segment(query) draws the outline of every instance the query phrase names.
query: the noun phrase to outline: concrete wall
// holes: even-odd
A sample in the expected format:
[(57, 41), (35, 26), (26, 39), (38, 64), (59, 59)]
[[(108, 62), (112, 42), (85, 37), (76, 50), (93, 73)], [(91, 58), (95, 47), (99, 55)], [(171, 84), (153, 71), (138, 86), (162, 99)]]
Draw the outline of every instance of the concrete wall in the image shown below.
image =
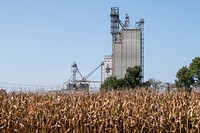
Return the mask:
[(122, 29), (121, 32), (121, 42), (117, 42), (112, 45), (112, 47), (113, 45), (112, 58), (113, 76), (116, 76), (119, 80), (119, 78), (123, 78), (126, 73), (126, 69), (129, 67), (133, 67), (136, 65), (140, 66), (142, 62), (141, 61), (141, 30), (139, 29)]

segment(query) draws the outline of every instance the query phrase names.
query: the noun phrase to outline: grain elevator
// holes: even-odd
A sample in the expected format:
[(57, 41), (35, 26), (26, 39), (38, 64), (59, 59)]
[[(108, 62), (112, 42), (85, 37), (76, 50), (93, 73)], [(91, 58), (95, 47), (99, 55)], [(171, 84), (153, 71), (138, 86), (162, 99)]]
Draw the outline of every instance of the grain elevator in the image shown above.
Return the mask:
[(111, 7), (111, 15), (110, 13), (111, 21), (111, 25), (112, 45), (112, 53), (109, 57), (108, 55), (104, 57), (104, 78), (106, 78), (109, 76), (115, 76), (119, 79), (124, 77), (126, 73), (126, 71), (128, 67), (141, 66), (142, 70), (142, 75), (144, 78), (144, 19), (140, 19), (139, 21), (135, 22), (135, 27), (133, 27), (129, 21), (129, 16), (126, 14), (124, 23), (121, 21), (119, 17), (119, 8), (117, 7)]

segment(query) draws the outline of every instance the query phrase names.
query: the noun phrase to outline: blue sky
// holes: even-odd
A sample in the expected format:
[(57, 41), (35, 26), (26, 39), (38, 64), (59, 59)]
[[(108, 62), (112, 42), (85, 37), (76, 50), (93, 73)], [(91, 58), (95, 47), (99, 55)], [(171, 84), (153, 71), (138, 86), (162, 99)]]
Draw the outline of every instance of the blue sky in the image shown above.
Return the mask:
[[(8, 0), (0, 2), (0, 82), (5, 82), (44, 85), (61, 85), (68, 80), (71, 74), (71, 64), (76, 61), (82, 74), (86, 75), (99, 65), (105, 55), (111, 54), (110, 14), (110, 7), (119, 7), (120, 11), (120, 18), (123, 22), (126, 13), (129, 14), (132, 25), (141, 18), (145, 18), (145, 80), (152, 78), (167, 82), (174, 82), (176, 73), (182, 66), (189, 65), (194, 57), (200, 56), (200, 17), (199, 13), (200, 9), (200, 1), (196, 0), (191, 1), (185, 0), (167, 0), (163, 1), (155, 0), (150, 1), (146, 0), (58, 0)], [(89, 78), (93, 80), (100, 80), (100, 71), (98, 71)]]

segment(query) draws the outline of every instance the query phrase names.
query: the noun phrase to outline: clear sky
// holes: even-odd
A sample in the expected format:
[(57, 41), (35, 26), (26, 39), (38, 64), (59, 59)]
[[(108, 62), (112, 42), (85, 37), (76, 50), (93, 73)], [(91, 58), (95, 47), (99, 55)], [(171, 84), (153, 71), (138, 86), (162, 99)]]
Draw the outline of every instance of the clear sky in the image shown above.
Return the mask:
[[(154, 78), (166, 82), (174, 82), (177, 72), (182, 66), (189, 65), (194, 57), (200, 56), (200, 0), (194, 0), (191, 1), (187, 0), (137, 0), (3, 0), (0, 1), (0, 82), (5, 82), (29, 84), (44, 85), (61, 85), (68, 80), (71, 74), (71, 64), (76, 61), (82, 74), (86, 75), (99, 65), (105, 55), (111, 54), (110, 14), (110, 7), (119, 7), (120, 11), (120, 19), (124, 22), (125, 13), (129, 14), (132, 25), (141, 18), (145, 18), (145, 79)], [(100, 72), (98, 71), (89, 78), (93, 80), (100, 80)]]

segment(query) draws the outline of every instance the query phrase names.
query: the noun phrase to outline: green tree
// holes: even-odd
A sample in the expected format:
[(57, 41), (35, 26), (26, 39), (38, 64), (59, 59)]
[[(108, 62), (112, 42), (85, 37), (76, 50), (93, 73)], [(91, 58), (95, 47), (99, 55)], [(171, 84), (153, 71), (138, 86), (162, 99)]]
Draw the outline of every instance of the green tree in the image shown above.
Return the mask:
[(128, 68), (126, 73), (125, 76), (124, 80), (125, 82), (126, 87), (133, 88), (135, 88), (141, 85), (142, 78), (141, 74), (142, 70), (141, 67), (137, 66), (132, 67), (134, 68), (130, 67)]
[(128, 87), (129, 88), (136, 88), (136, 87), (141, 85), (142, 81), (141, 79), (142, 79), (141, 73), (142, 71), (141, 67), (137, 66), (133, 67), (129, 67), (127, 70), (127, 74), (126, 72), (125, 77), (126, 78), (118, 79), (115, 77), (109, 77), (102, 83), (104, 84), (101, 84), (100, 90), (105, 90), (116, 89), (114, 90), (119, 89), (124, 89)]
[(200, 57), (196, 57), (196, 58), (192, 60), (192, 62), (189, 67), (194, 76), (195, 84), (198, 86), (200, 86)]
[(121, 89), (126, 87), (124, 78), (120, 79), (117, 80), (118, 88), (119, 89)]
[(178, 88), (184, 88), (188, 91), (190, 92), (192, 91), (192, 87), (191, 87), (194, 83), (193, 73), (190, 71), (190, 69), (185, 66), (180, 69), (179, 70), (176, 75), (177, 79), (176, 81), (175, 79), (175, 83)]
[(116, 77), (115, 77), (110, 76), (109, 78), (108, 76), (102, 84), (101, 83), (100, 90), (106, 90), (117, 89), (118, 87), (118, 81)]

